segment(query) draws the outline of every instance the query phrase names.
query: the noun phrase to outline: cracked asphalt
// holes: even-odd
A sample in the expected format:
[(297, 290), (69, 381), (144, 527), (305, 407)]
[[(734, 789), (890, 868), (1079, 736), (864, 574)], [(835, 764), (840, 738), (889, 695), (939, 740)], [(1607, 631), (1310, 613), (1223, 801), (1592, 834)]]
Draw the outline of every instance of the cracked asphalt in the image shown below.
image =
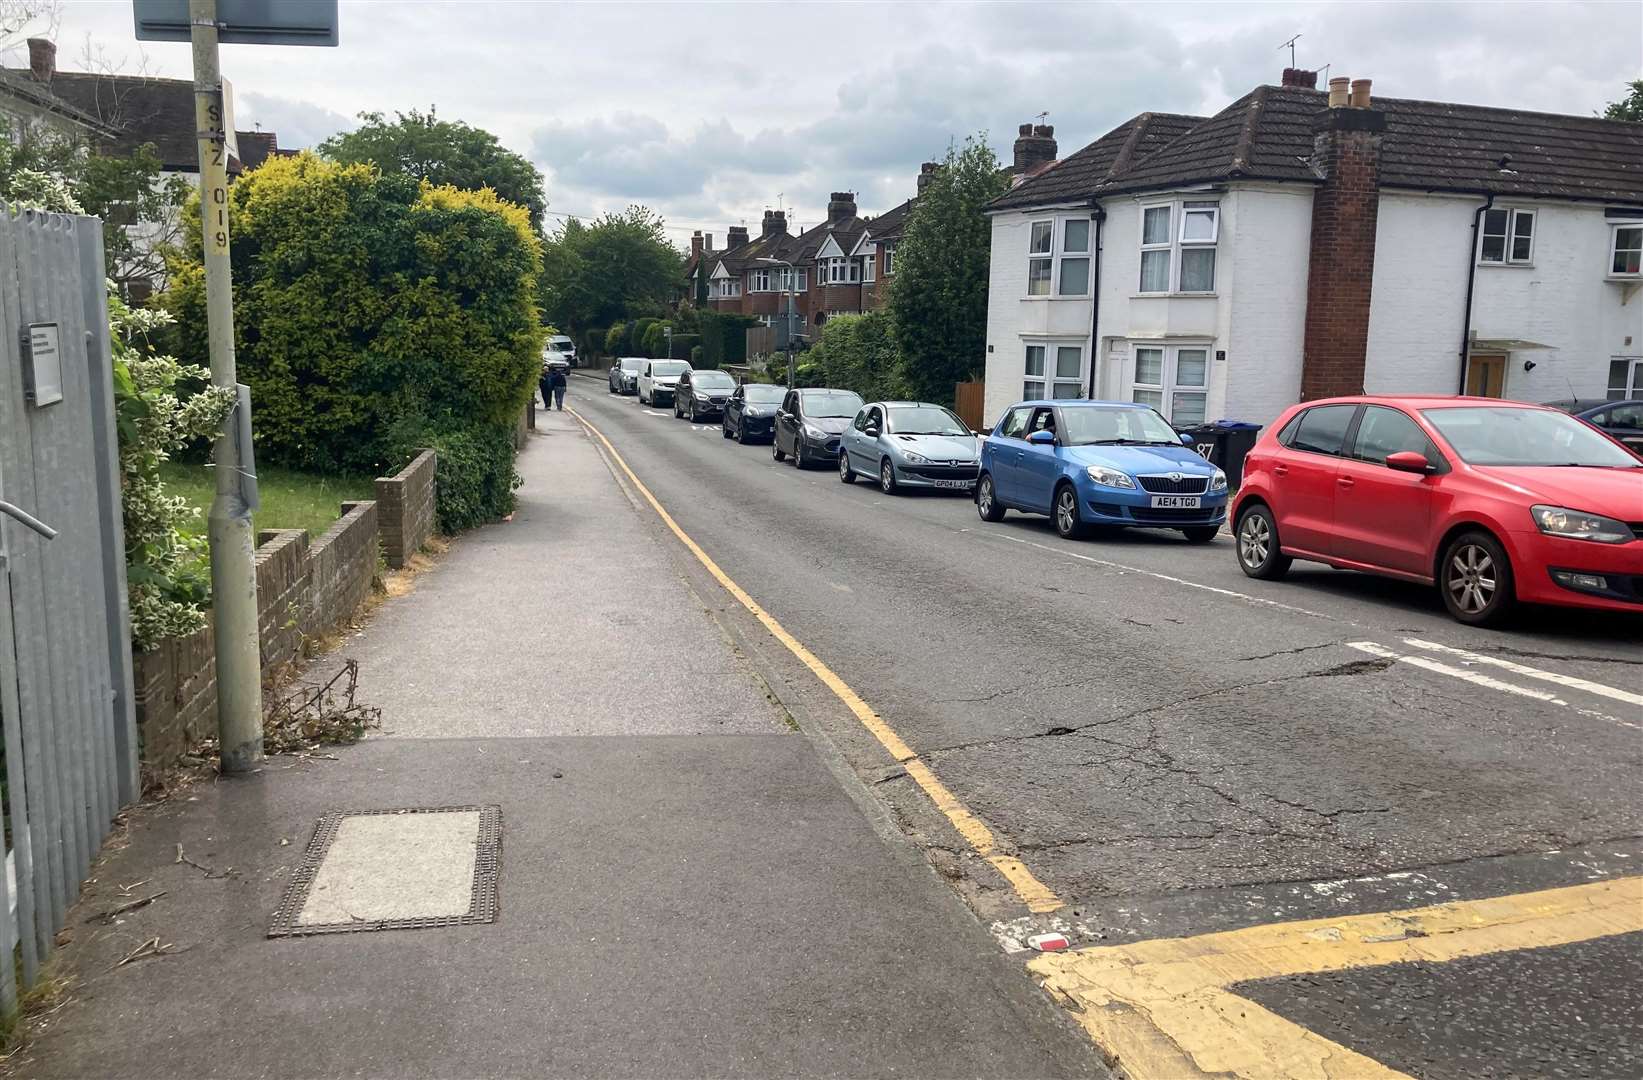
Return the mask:
[[(1463, 895), (1484, 896), (1589, 879), (1581, 859), (1608, 858), (1618, 873), (1637, 873), (1643, 809), (1643, 620), (1537, 609), (1506, 633), (1455, 624), (1429, 589), (1298, 564), (1286, 582), (1254, 582), (1238, 572), (1230, 538), (1192, 548), (1176, 533), (1142, 532), (1078, 544), (1059, 540), (1047, 520), (1013, 514), (995, 526), (980, 521), (967, 497), (939, 494), (887, 497), (865, 484), (843, 485), (832, 470), (801, 471), (772, 462), (768, 447), (729, 444), (716, 431), (607, 395), (601, 382), (573, 378), (570, 404), (596, 424), (675, 519), (729, 575), (884, 717), (963, 803), (1069, 905), (1068, 916), (1091, 938), (1137, 937), (1152, 923), (1179, 934), (1335, 910), (1341, 893), (1311, 893), (1309, 884), (1374, 879), (1386, 908), (1432, 902), (1434, 875), (1467, 883)], [(805, 676), (679, 548), (679, 571), (767, 668), (775, 691), (827, 734), (983, 919), (1020, 918), (1021, 905), (857, 723), (806, 686)], [(1637, 1000), (1635, 969), (1614, 975)], [(1636, 1008), (1625, 1031), (1643, 1042)]]

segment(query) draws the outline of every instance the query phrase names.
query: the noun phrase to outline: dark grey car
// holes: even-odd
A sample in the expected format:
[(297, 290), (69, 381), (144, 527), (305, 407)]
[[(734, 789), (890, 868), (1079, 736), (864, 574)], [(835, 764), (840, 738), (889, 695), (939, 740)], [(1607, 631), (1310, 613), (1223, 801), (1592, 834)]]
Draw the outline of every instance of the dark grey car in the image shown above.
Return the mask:
[(774, 420), (773, 457), (778, 463), (791, 457), (796, 467), (803, 468), (815, 462), (836, 463), (841, 435), (864, 404), (859, 395), (847, 390), (820, 388), (802, 388), (788, 391)]
[(784, 388), (773, 384), (750, 383), (737, 387), (726, 403), (721, 424), (724, 437), (744, 443), (773, 437), (774, 418), (785, 395)]
[(726, 372), (710, 369), (699, 370), (691, 369), (681, 374), (675, 388), (674, 401), (674, 413), (676, 418), (688, 417), (693, 422), (722, 415), (726, 402), (736, 387), (735, 380)]

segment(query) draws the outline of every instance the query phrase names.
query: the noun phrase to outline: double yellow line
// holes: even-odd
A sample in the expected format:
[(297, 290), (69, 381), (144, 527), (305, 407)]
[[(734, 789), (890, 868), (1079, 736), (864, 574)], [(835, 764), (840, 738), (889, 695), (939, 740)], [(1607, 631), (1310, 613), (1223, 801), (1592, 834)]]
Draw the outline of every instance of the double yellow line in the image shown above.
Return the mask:
[(628, 465), (606, 436), (574, 409), (566, 409), (603, 447), (664, 523), (721, 586), (754, 616), (788, 651), (804, 664), (851, 712), (920, 787), (972, 848), (1007, 880), (1021, 901), (1033, 912), (1051, 912), (1064, 906), (1063, 901), (1029, 871), (1019, 859), (1001, 851), (993, 831), (955, 796), (905, 742), (847, 683), (791, 634), (716, 564), (712, 558), (685, 532)]

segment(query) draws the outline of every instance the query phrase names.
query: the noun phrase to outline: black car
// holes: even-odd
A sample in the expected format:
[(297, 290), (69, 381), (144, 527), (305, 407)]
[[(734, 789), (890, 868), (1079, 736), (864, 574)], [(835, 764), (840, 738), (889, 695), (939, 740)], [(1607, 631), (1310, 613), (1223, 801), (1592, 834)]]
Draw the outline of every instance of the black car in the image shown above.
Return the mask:
[(689, 369), (680, 375), (674, 392), (674, 411), (676, 419), (687, 416), (694, 422), (713, 416), (722, 416), (727, 400), (736, 387), (735, 380), (725, 372), (711, 369), (701, 370)]
[(775, 416), (786, 392), (784, 388), (775, 384), (751, 383), (738, 386), (724, 406), (721, 425), (723, 436), (744, 444), (772, 437)]
[(1560, 408), (1597, 427), (1635, 452), (1643, 454), (1643, 399), (1617, 400), (1587, 399), (1571, 399), (1548, 403), (1553, 407)]
[(775, 418), (773, 440), (773, 459), (779, 463), (791, 455), (794, 465), (801, 469), (816, 461), (836, 465), (842, 433), (865, 404), (859, 395), (846, 389), (806, 388), (788, 391)]

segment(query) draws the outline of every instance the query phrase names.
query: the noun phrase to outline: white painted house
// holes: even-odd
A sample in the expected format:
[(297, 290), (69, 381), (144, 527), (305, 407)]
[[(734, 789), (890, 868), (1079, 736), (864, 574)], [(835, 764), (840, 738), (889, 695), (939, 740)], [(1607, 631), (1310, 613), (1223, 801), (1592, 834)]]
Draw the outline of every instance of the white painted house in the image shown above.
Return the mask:
[(1368, 81), (1333, 80), (1330, 98), (1312, 88), (1314, 73), (1290, 70), (1283, 86), (1260, 87), (1210, 118), (1144, 113), (1017, 186), (993, 203), (984, 420), (1024, 397), (1094, 397), (1151, 402), (1178, 426), (1225, 417), (1266, 424), (1297, 400), (1347, 393), (1473, 393), (1527, 400), (1643, 396), (1643, 124), (1432, 102), (1370, 99)]

